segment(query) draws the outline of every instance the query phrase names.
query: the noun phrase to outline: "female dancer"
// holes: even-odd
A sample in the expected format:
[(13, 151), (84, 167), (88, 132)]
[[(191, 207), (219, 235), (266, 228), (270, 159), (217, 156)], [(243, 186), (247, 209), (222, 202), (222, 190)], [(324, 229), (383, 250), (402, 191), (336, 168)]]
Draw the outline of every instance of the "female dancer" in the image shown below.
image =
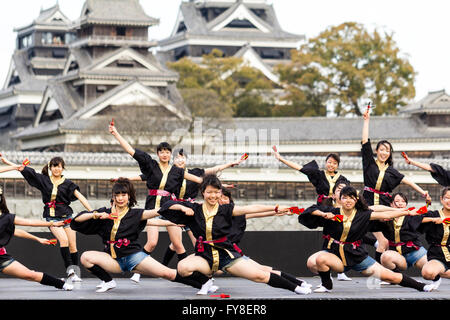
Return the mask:
[(71, 227), (78, 232), (85, 234), (97, 234), (102, 238), (105, 246), (105, 252), (93, 251), (87, 251), (82, 254), (81, 261), (84, 267), (104, 282), (96, 292), (105, 292), (116, 287), (116, 283), (107, 272), (118, 273), (127, 271), (159, 277), (193, 286), (200, 289), (209, 279), (197, 273), (187, 277), (180, 276), (176, 270), (168, 268), (144, 253), (138, 240), (140, 232), (145, 228), (148, 219), (158, 216), (155, 210), (136, 209), (132, 207), (137, 204), (135, 189), (129, 180), (120, 178), (113, 186), (112, 191), (114, 202), (113, 207), (108, 209), (104, 208), (91, 212), (80, 212), (71, 222)]
[[(284, 213), (279, 213), (273, 210), (267, 212), (247, 214), (232, 217), (232, 226), (228, 238), (235, 248), (243, 257), (245, 259), (254, 264), (255, 266), (264, 271), (272, 272), (296, 284), (302, 288), (306, 292), (311, 293), (310, 287), (312, 286), (304, 281), (298, 279), (294, 276), (288, 273), (281, 271), (272, 269), (273, 267), (262, 265), (251, 259), (243, 253), (239, 247), (239, 243), (244, 235), (246, 228), (246, 220), (253, 218), (259, 218), (277, 215), (277, 216), (284, 215)], [(225, 188), (222, 188), (222, 194), (219, 200), (219, 205), (234, 204), (232, 197), (231, 192)]]
[[(389, 221), (381, 221), (377, 222), (378, 226), (382, 231), (384, 236), (389, 240), (389, 249), (382, 254), (381, 259), (381, 264), (392, 271), (405, 270), (409, 267), (414, 266), (421, 269), (427, 261), (427, 250), (423, 247), (419, 237), (419, 230), (425, 215), (418, 215), (416, 216), (404, 216), (395, 218)], [(395, 193), (392, 197), (391, 207), (396, 208), (406, 209), (408, 202), (407, 197), (401, 193)]]
[(427, 201), (431, 201), (429, 194), (416, 184), (405, 177), (393, 167), (393, 149), (391, 143), (386, 140), (379, 141), (376, 147), (376, 160), (374, 158), (369, 137), (369, 133), (370, 109), (368, 108), (364, 114), (364, 121), (362, 133), (362, 149), (361, 149), (363, 169), (364, 185), (365, 185), (363, 195), (368, 205), (376, 205), (381, 204), (389, 207), (391, 201), (391, 197), (390, 193), (401, 183), (407, 184), (422, 195)]
[[(73, 212), (70, 203), (78, 199), (87, 210), (92, 210), (86, 198), (79, 192), (79, 186), (63, 176), (63, 171), (65, 168), (65, 161), (60, 157), (54, 157), (43, 168), (41, 174), (36, 172), (34, 169), (27, 166), (14, 164), (6, 159), (2, 156), (1, 160), (20, 171), (25, 180), (32, 186), (38, 189), (41, 193), (44, 206), (43, 217), (48, 221), (52, 221), (56, 222), (71, 219)], [(72, 281), (81, 281), (73, 266), (78, 266), (78, 252), (76, 244), (76, 234), (70, 227), (68, 223), (63, 226), (53, 226), (49, 228), (52, 233), (57, 239), (60, 245), (60, 251), (68, 275)]]
[[(431, 202), (431, 196), (419, 186), (407, 178), (393, 167), (393, 148), (390, 142), (386, 140), (382, 140), (377, 143), (376, 150), (376, 160), (374, 158), (369, 136), (370, 108), (367, 109), (363, 116), (364, 120), (362, 135), (362, 146), (361, 150), (363, 170), (363, 175), (364, 185), (363, 196), (366, 202), (369, 206), (378, 205), (390, 206), (391, 200), (391, 192), (401, 183), (407, 184), (422, 195), (427, 201)], [(386, 248), (382, 245), (378, 245), (376, 251), (376, 259), (379, 263), (381, 255)], [(378, 240), (387, 243), (381, 232), (375, 232), (374, 235)]]
[(361, 240), (369, 227), (371, 220), (389, 219), (410, 214), (417, 214), (417, 211), (395, 211), (377, 212), (369, 210), (362, 199), (358, 197), (357, 191), (352, 186), (347, 186), (342, 189), (340, 193), (340, 199), (342, 204), (342, 208), (327, 208), (320, 211), (319, 206), (315, 205), (305, 210), (303, 219), (307, 219), (308, 215), (317, 216), (321, 217), (324, 228), (324, 232), (328, 233), (324, 237), (327, 249), (322, 251), (315, 257), (316, 267), (323, 285), (314, 292), (331, 292), (333, 285), (330, 275), (330, 271), (342, 272), (351, 269), (360, 272), (365, 276), (375, 276), (384, 281), (399, 284), (402, 286), (414, 288), (420, 291), (429, 291), (433, 290), (433, 285), (427, 285), (420, 283), (409, 277), (400, 273), (396, 273), (383, 267), (370, 257), (361, 245)]
[(450, 186), (450, 171), (446, 170), (441, 166), (437, 164), (432, 163), (428, 164), (419, 162), (412, 160), (405, 154), (405, 162), (430, 172), (433, 178), (441, 185), (445, 187), (446, 186)]
[[(184, 179), (192, 181), (196, 183), (201, 183), (202, 179), (176, 166), (170, 165), (172, 150), (171, 146), (166, 142), (160, 143), (157, 148), (157, 153), (159, 161), (154, 160), (149, 154), (138, 149), (134, 149), (119, 133), (112, 122), (109, 126), (109, 131), (116, 139), (125, 151), (131, 155), (138, 163), (142, 174), (145, 179), (149, 193), (146, 199), (145, 209), (158, 209), (163, 203), (169, 199), (177, 199)], [(144, 247), (144, 252), (150, 254), (154, 249), (158, 241), (159, 229), (155, 226), (150, 226), (146, 228), (147, 234), (147, 241)], [(171, 242), (176, 244), (176, 250), (180, 260), (186, 256), (185, 249), (179, 236), (180, 231), (176, 227), (167, 229)], [(140, 276), (136, 274), (130, 279), (139, 283)]]
[[(54, 277), (46, 273), (34, 271), (31, 270), (17, 261), (10, 255), (6, 251), (5, 247), (9, 242), (12, 236), (16, 236), (36, 241), (42, 244), (47, 245), (52, 244), (49, 240), (37, 237), (23, 230), (15, 229), (16, 225), (22, 226), (43, 227), (63, 226), (64, 222), (43, 222), (43, 221), (20, 218), (9, 212), (3, 192), (3, 188), (0, 188), (0, 271), (7, 275), (30, 281), (34, 281), (44, 285), (53, 286), (56, 288), (68, 291), (73, 290), (73, 285), (62, 280)], [(14, 170), (15, 167), (9, 169)]]
[[(351, 183), (348, 179), (342, 175), (337, 170), (340, 163), (340, 158), (338, 154), (332, 153), (328, 154), (325, 160), (325, 170), (320, 170), (316, 161), (314, 160), (302, 166), (291, 161), (284, 159), (278, 152), (274, 146), (274, 154), (277, 159), (293, 169), (298, 170), (306, 175), (315, 188), (318, 196), (317, 201), (318, 205), (326, 199), (333, 197), (333, 189), (337, 183)], [(345, 273), (338, 273), (337, 279), (341, 281), (351, 281), (352, 279), (348, 277)]]
[(427, 218), (424, 218), (422, 231), (425, 233), (425, 238), (429, 245), (427, 255), (428, 262), (422, 267), (422, 275), (424, 279), (433, 280), (434, 288), (435, 289), (440, 285), (441, 277), (450, 278), (450, 254), (449, 250), (450, 244), (449, 240), (450, 230), (450, 224), (446, 221), (450, 220), (450, 187), (443, 187), (440, 198), (442, 209), (434, 211), (429, 211), (427, 214)]
[[(189, 226), (197, 240), (195, 253), (180, 261), (177, 266), (178, 272), (182, 275), (187, 276), (197, 271), (209, 276), (220, 269), (233, 275), (257, 282), (266, 283), (274, 287), (286, 289), (299, 294), (305, 294), (310, 293), (296, 284), (274, 273), (262, 270), (253, 263), (244, 259), (236, 249), (228, 238), (232, 222), (232, 216), (263, 212), (274, 210), (274, 206), (255, 205), (239, 207), (232, 204), (220, 205), (219, 201), (222, 187), (220, 180), (214, 175), (209, 175), (204, 177), (200, 190), (205, 200), (203, 204), (186, 202), (167, 201), (157, 212), (175, 223), (181, 223)], [(279, 212), (287, 212), (287, 208), (277, 208)]]
[[(178, 261), (187, 256), (184, 249), (175, 244), (177, 243), (182, 245), (182, 236), (181, 229), (177, 228), (178, 233), (172, 232), (173, 238), (177, 237), (176, 243), (171, 242), (166, 251), (163, 260), (163, 265), (168, 265), (173, 256), (182, 249), (183, 249), (183, 255), (178, 254)], [(195, 182), (184, 179), (180, 190), (179, 199), (182, 199), (186, 201), (195, 201), (198, 195), (199, 189), (199, 184)], [(215, 174), (231, 167), (239, 165), (244, 160), (242, 158), (236, 161), (213, 167), (204, 169), (199, 168), (187, 169), (188, 173), (192, 174), (199, 177), (210, 174)], [(179, 149), (174, 154), (174, 165), (180, 168), (186, 169), (187, 154), (183, 149)], [(185, 229), (189, 236), (194, 246), (196, 241), (196, 240), (189, 228), (185, 226)]]
[(340, 182), (349, 182), (347, 178), (346, 178), (337, 171), (340, 161), (340, 156), (334, 153), (327, 154), (325, 165), (326, 170), (320, 170), (316, 161), (314, 160), (302, 166), (289, 160), (283, 159), (274, 146), (274, 152), (275, 158), (288, 166), (305, 174), (316, 189), (318, 196), (317, 202), (320, 203), (325, 199), (332, 196), (332, 190), (335, 185)]

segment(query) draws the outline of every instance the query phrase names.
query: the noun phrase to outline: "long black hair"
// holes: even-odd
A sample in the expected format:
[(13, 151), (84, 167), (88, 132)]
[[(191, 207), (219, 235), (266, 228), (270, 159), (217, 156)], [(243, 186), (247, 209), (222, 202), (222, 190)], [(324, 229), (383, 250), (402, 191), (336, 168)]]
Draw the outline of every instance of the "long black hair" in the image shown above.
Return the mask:
[(355, 207), (357, 210), (366, 211), (368, 210), (368, 206), (366, 202), (362, 196), (359, 196), (357, 191), (354, 187), (350, 186), (346, 186), (341, 190), (340, 195), (341, 200), (343, 196), (348, 196), (354, 198), (356, 201)]
[(115, 195), (123, 193), (124, 194), (128, 194), (129, 198), (129, 204), (128, 202), (129, 209), (137, 204), (136, 192), (134, 186), (129, 179), (125, 178), (119, 178), (115, 183), (112, 188), (112, 196), (114, 200)]
[(62, 157), (54, 157), (44, 166), (42, 170), (42, 174), (46, 176), (49, 176), (48, 172), (49, 168), (49, 167), (58, 166), (60, 163), (62, 167), (64, 170), (65, 168), (65, 163)]
[(385, 140), (381, 140), (377, 143), (376, 150), (378, 150), (380, 146), (384, 145), (388, 145), (390, 149), (390, 154), (387, 160), (386, 159), (386, 163), (388, 163), (388, 165), (393, 166), (394, 162), (393, 161), (393, 150), (394, 152), (392, 145), (389, 141)]

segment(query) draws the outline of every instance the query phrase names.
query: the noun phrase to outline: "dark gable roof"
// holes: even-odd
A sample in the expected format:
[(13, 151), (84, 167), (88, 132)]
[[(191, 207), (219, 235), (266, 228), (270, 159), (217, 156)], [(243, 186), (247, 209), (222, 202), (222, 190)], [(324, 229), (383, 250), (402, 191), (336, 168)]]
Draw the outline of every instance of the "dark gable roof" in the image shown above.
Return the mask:
[[(187, 35), (201, 37), (227, 39), (246, 39), (276, 41), (291, 40), (300, 40), (304, 39), (304, 35), (293, 34), (285, 31), (281, 28), (272, 5), (265, 3), (252, 3), (237, 1), (234, 3), (215, 2), (210, 1), (198, 4), (191, 2), (182, 2), (180, 6), (180, 10), (183, 17), (186, 30), (169, 38), (164, 39), (159, 42), (162, 44), (172, 42), (171, 40), (187, 38)], [(250, 14), (270, 30), (270, 32), (260, 32), (240, 30), (226, 30), (212, 31), (211, 29), (220, 22), (224, 20), (232, 14), (236, 8), (243, 4), (252, 13)], [(211, 21), (207, 21), (201, 14), (201, 8), (223, 8), (225, 11)], [(252, 9), (264, 10), (265, 14), (264, 19), (255, 14)]]
[[(53, 27), (60, 29), (62, 27), (68, 29), (70, 28), (71, 22), (69, 18), (61, 11), (58, 4), (56, 5), (47, 9), (41, 9), (39, 16), (35, 19), (34, 19), (32, 23), (24, 27), (14, 28), (14, 31), (21, 33), (20, 32), (33, 26), (44, 26), (50, 29)], [(49, 21), (47, 20), (56, 13), (60, 13), (62, 19), (60, 20), (58, 19)]]
[(401, 108), (400, 113), (411, 114), (417, 113), (440, 114), (450, 114), (450, 95), (446, 94), (445, 90), (440, 90), (438, 91), (429, 92), (427, 96), (416, 102)]
[(86, 0), (86, 1), (82, 9), (81, 15), (78, 21), (79, 24), (89, 23), (96, 24), (106, 24), (129, 25), (151, 26), (159, 23), (158, 19), (149, 16), (145, 13), (138, 0)]

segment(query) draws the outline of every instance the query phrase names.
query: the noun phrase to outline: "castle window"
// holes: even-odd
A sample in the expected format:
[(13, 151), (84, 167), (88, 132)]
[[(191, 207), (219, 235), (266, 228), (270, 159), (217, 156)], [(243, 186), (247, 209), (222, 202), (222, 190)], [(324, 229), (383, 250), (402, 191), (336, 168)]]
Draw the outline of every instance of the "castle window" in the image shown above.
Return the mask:
[(119, 36), (125, 36), (126, 34), (126, 28), (124, 27), (117, 27), (116, 30), (116, 35)]

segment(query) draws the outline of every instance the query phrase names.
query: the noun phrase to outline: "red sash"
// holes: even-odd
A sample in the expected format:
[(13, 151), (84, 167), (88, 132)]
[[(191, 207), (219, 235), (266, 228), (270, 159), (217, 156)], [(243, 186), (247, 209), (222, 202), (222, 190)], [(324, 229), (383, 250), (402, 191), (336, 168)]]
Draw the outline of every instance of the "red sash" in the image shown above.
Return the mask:
[(204, 252), (204, 245), (202, 244), (208, 244), (221, 243), (226, 241), (227, 239), (227, 237), (226, 236), (216, 240), (203, 240), (203, 238), (201, 235), (197, 240), (197, 251), (200, 252)]

